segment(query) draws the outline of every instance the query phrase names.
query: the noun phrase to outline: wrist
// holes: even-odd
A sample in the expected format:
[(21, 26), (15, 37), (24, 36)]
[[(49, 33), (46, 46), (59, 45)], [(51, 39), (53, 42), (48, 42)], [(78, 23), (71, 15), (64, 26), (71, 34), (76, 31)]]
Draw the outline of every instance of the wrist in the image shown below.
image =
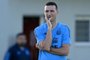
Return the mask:
[(51, 31), (52, 29), (53, 28), (48, 28), (48, 31)]
[(44, 48), (44, 50), (48, 51), (49, 53), (50, 49), (48, 46), (48, 48)]

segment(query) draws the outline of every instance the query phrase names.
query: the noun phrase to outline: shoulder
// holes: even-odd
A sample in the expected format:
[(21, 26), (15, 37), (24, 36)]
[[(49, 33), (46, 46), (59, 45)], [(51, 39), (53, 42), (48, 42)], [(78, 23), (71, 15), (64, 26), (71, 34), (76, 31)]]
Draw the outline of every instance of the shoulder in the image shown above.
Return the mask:
[(44, 23), (40, 25), (35, 28), (34, 31), (38, 31), (37, 30), (41, 31), (42, 30), (47, 26), (46, 23)]
[(9, 48), (10, 51), (14, 51), (18, 49), (18, 47), (17, 43), (13, 45)]
[(59, 26), (63, 29), (69, 29), (69, 26), (65, 24), (61, 23), (59, 23)]
[(70, 31), (69, 26), (65, 24), (61, 23), (59, 23), (59, 26), (62, 32), (68, 31), (69, 33)]
[(15, 45), (12, 45), (14, 46), (10, 46), (8, 49), (8, 52), (13, 52), (15, 48)]

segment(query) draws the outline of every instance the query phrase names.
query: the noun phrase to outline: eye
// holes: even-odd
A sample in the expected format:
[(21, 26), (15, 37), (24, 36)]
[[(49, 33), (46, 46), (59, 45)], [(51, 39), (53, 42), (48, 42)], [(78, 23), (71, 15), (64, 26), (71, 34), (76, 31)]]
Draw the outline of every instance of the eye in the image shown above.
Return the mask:
[(54, 12), (54, 10), (50, 10), (50, 12)]
[(47, 9), (45, 12), (49, 12)]

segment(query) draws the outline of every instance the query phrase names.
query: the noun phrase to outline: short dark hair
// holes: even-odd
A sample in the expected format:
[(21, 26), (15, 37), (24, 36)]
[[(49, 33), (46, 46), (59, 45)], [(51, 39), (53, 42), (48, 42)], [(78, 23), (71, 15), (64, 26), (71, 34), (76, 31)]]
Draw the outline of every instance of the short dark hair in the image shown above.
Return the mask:
[(17, 39), (18, 37), (26, 34), (23, 33), (18, 33), (16, 36)]
[(47, 1), (46, 6), (54, 5), (56, 7), (56, 11), (58, 9), (57, 4), (54, 2), (48, 2)]

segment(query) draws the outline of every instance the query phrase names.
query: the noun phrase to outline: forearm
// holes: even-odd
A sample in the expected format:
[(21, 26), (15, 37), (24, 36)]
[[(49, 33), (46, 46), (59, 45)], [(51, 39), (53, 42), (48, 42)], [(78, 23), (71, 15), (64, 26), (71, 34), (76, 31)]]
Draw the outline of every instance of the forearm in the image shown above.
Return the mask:
[(60, 48), (50, 48), (50, 51), (47, 52), (58, 55), (64, 56), (68, 55), (69, 51), (69, 47), (64, 47)]
[(52, 40), (52, 35), (51, 30), (48, 30), (46, 36), (45, 40), (42, 41), (38, 44), (36, 44), (36, 47), (41, 50), (45, 50), (49, 51), (51, 46)]
[(52, 41), (52, 33), (50, 29), (47, 31), (46, 39), (42, 42), (44, 42), (44, 45), (43, 46), (45, 50), (50, 50), (51, 45)]
[(51, 48), (50, 52), (54, 54), (61, 55), (68, 55), (67, 50), (66, 52), (63, 48), (59, 49)]

